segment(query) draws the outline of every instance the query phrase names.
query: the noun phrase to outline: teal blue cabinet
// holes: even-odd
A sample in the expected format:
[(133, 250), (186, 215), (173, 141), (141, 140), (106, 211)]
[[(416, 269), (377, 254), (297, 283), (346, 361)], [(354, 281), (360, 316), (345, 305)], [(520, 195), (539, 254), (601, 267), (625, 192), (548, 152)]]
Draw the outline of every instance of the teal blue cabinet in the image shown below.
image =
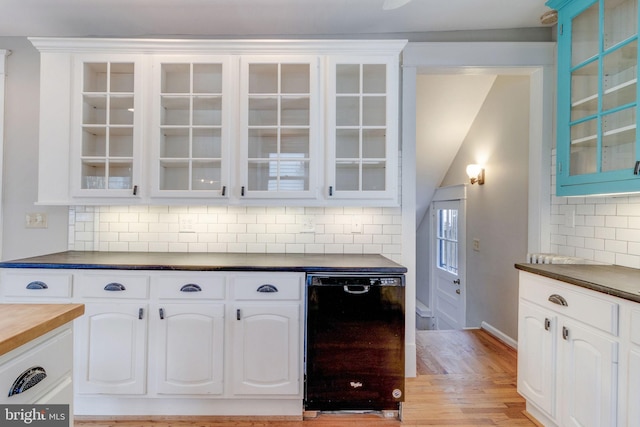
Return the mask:
[(548, 0), (546, 5), (558, 11), (558, 45), (557, 171), (556, 195), (569, 196), (640, 192), (640, 146), (637, 129), (638, 103), (638, 24), (639, 20), (637, 0)]

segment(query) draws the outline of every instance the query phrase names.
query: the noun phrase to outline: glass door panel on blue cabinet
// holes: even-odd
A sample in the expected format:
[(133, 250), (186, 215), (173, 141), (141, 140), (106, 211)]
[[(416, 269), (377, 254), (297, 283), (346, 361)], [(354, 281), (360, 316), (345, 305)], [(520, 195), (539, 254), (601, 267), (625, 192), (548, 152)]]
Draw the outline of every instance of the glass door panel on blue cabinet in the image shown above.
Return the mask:
[(546, 5), (558, 10), (558, 87), (557, 174), (556, 195), (563, 196), (640, 192), (640, 154), (637, 131), (638, 89), (638, 13), (637, 0), (549, 0)]

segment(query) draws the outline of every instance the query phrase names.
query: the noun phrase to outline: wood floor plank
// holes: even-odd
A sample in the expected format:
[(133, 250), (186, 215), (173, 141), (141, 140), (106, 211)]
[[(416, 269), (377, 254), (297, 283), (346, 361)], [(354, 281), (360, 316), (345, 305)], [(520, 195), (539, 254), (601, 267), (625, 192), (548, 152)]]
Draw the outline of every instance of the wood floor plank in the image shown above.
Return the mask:
[(354, 427), (417, 427), (421, 426), (444, 427), (450, 426), (465, 427), (499, 426), (504, 427), (535, 427), (536, 423), (525, 416), (525, 400), (516, 392), (517, 352), (482, 330), (467, 330), (463, 331), (417, 331), (416, 343), (418, 352), (417, 377), (406, 379), (406, 401), (403, 406), (402, 421), (386, 419), (376, 414), (322, 414), (317, 418), (301, 421), (258, 419), (210, 418), (206, 417), (165, 420), (80, 420), (75, 422), (75, 427)]

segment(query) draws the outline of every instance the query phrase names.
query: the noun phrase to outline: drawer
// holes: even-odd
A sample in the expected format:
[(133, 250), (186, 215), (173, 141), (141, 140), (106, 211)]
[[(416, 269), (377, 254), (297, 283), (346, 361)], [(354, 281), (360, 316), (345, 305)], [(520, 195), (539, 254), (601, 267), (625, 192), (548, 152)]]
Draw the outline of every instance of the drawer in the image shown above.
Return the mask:
[[(70, 328), (65, 328), (60, 332), (55, 330), (53, 335), (25, 352), (20, 347), (6, 354), (9, 361), (0, 366), (0, 389), (10, 391), (16, 385), (27, 383), (29, 379), (36, 384), (28, 388), (21, 392), (8, 397), (6, 392), (0, 395), (0, 401), (10, 404), (16, 404), (33, 403), (60, 383), (65, 377), (71, 377), (72, 363), (73, 335)], [(36, 382), (38, 378), (42, 378), (40, 382)], [(46, 375), (42, 379), (43, 372)], [(25, 346), (29, 346), (28, 342)]]
[(302, 286), (304, 282), (304, 275), (296, 274), (268, 273), (256, 273), (254, 274), (246, 274), (234, 276), (231, 283), (231, 289), (236, 300), (301, 300)]
[(72, 274), (69, 272), (63, 272), (46, 269), (37, 269), (33, 270), (3, 270), (0, 277), (0, 287), (3, 296), (8, 297), (49, 298), (67, 298), (71, 297), (72, 285)]
[(184, 299), (207, 300), (220, 300), (225, 298), (225, 287), (226, 279), (224, 275), (220, 275), (213, 273), (201, 274), (182, 274), (178, 275), (168, 274), (163, 274), (158, 277), (152, 277), (152, 291), (160, 299)]
[(144, 299), (148, 298), (149, 294), (149, 275), (123, 274), (92, 274), (84, 273), (74, 277), (74, 296), (79, 297), (91, 298)]
[(619, 313), (619, 304), (613, 300), (608, 298), (603, 294), (548, 278), (528, 273), (521, 272), (520, 279), (520, 297), (596, 328), (614, 335), (618, 335)]

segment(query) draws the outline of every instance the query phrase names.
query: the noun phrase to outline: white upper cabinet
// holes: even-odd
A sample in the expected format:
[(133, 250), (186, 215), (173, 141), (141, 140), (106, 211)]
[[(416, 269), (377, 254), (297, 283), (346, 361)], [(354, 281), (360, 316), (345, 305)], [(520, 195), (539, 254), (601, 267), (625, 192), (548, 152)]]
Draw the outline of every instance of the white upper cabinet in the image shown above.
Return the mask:
[(317, 141), (319, 136), (318, 113), (319, 107), (318, 94), (318, 57), (297, 55), (285, 58), (257, 56), (242, 58), (241, 67), (240, 162), (240, 196), (248, 198), (315, 198), (317, 166), (320, 162), (317, 156)]
[(167, 56), (154, 58), (153, 67), (151, 137), (150, 152), (151, 197), (190, 198), (226, 198), (229, 184), (229, 119), (231, 95), (230, 90), (230, 62), (228, 57), (184, 57)]
[(30, 38), (41, 53), (40, 138), (38, 203), (43, 204), (250, 204), (315, 206), (342, 205), (396, 206), (399, 202), (398, 176), (399, 152), (399, 55), (407, 41), (287, 40), (180, 40)]
[(328, 59), (327, 146), (327, 158), (328, 196), (337, 199), (397, 199), (398, 149), (398, 60), (392, 56), (382, 57), (332, 56)]

